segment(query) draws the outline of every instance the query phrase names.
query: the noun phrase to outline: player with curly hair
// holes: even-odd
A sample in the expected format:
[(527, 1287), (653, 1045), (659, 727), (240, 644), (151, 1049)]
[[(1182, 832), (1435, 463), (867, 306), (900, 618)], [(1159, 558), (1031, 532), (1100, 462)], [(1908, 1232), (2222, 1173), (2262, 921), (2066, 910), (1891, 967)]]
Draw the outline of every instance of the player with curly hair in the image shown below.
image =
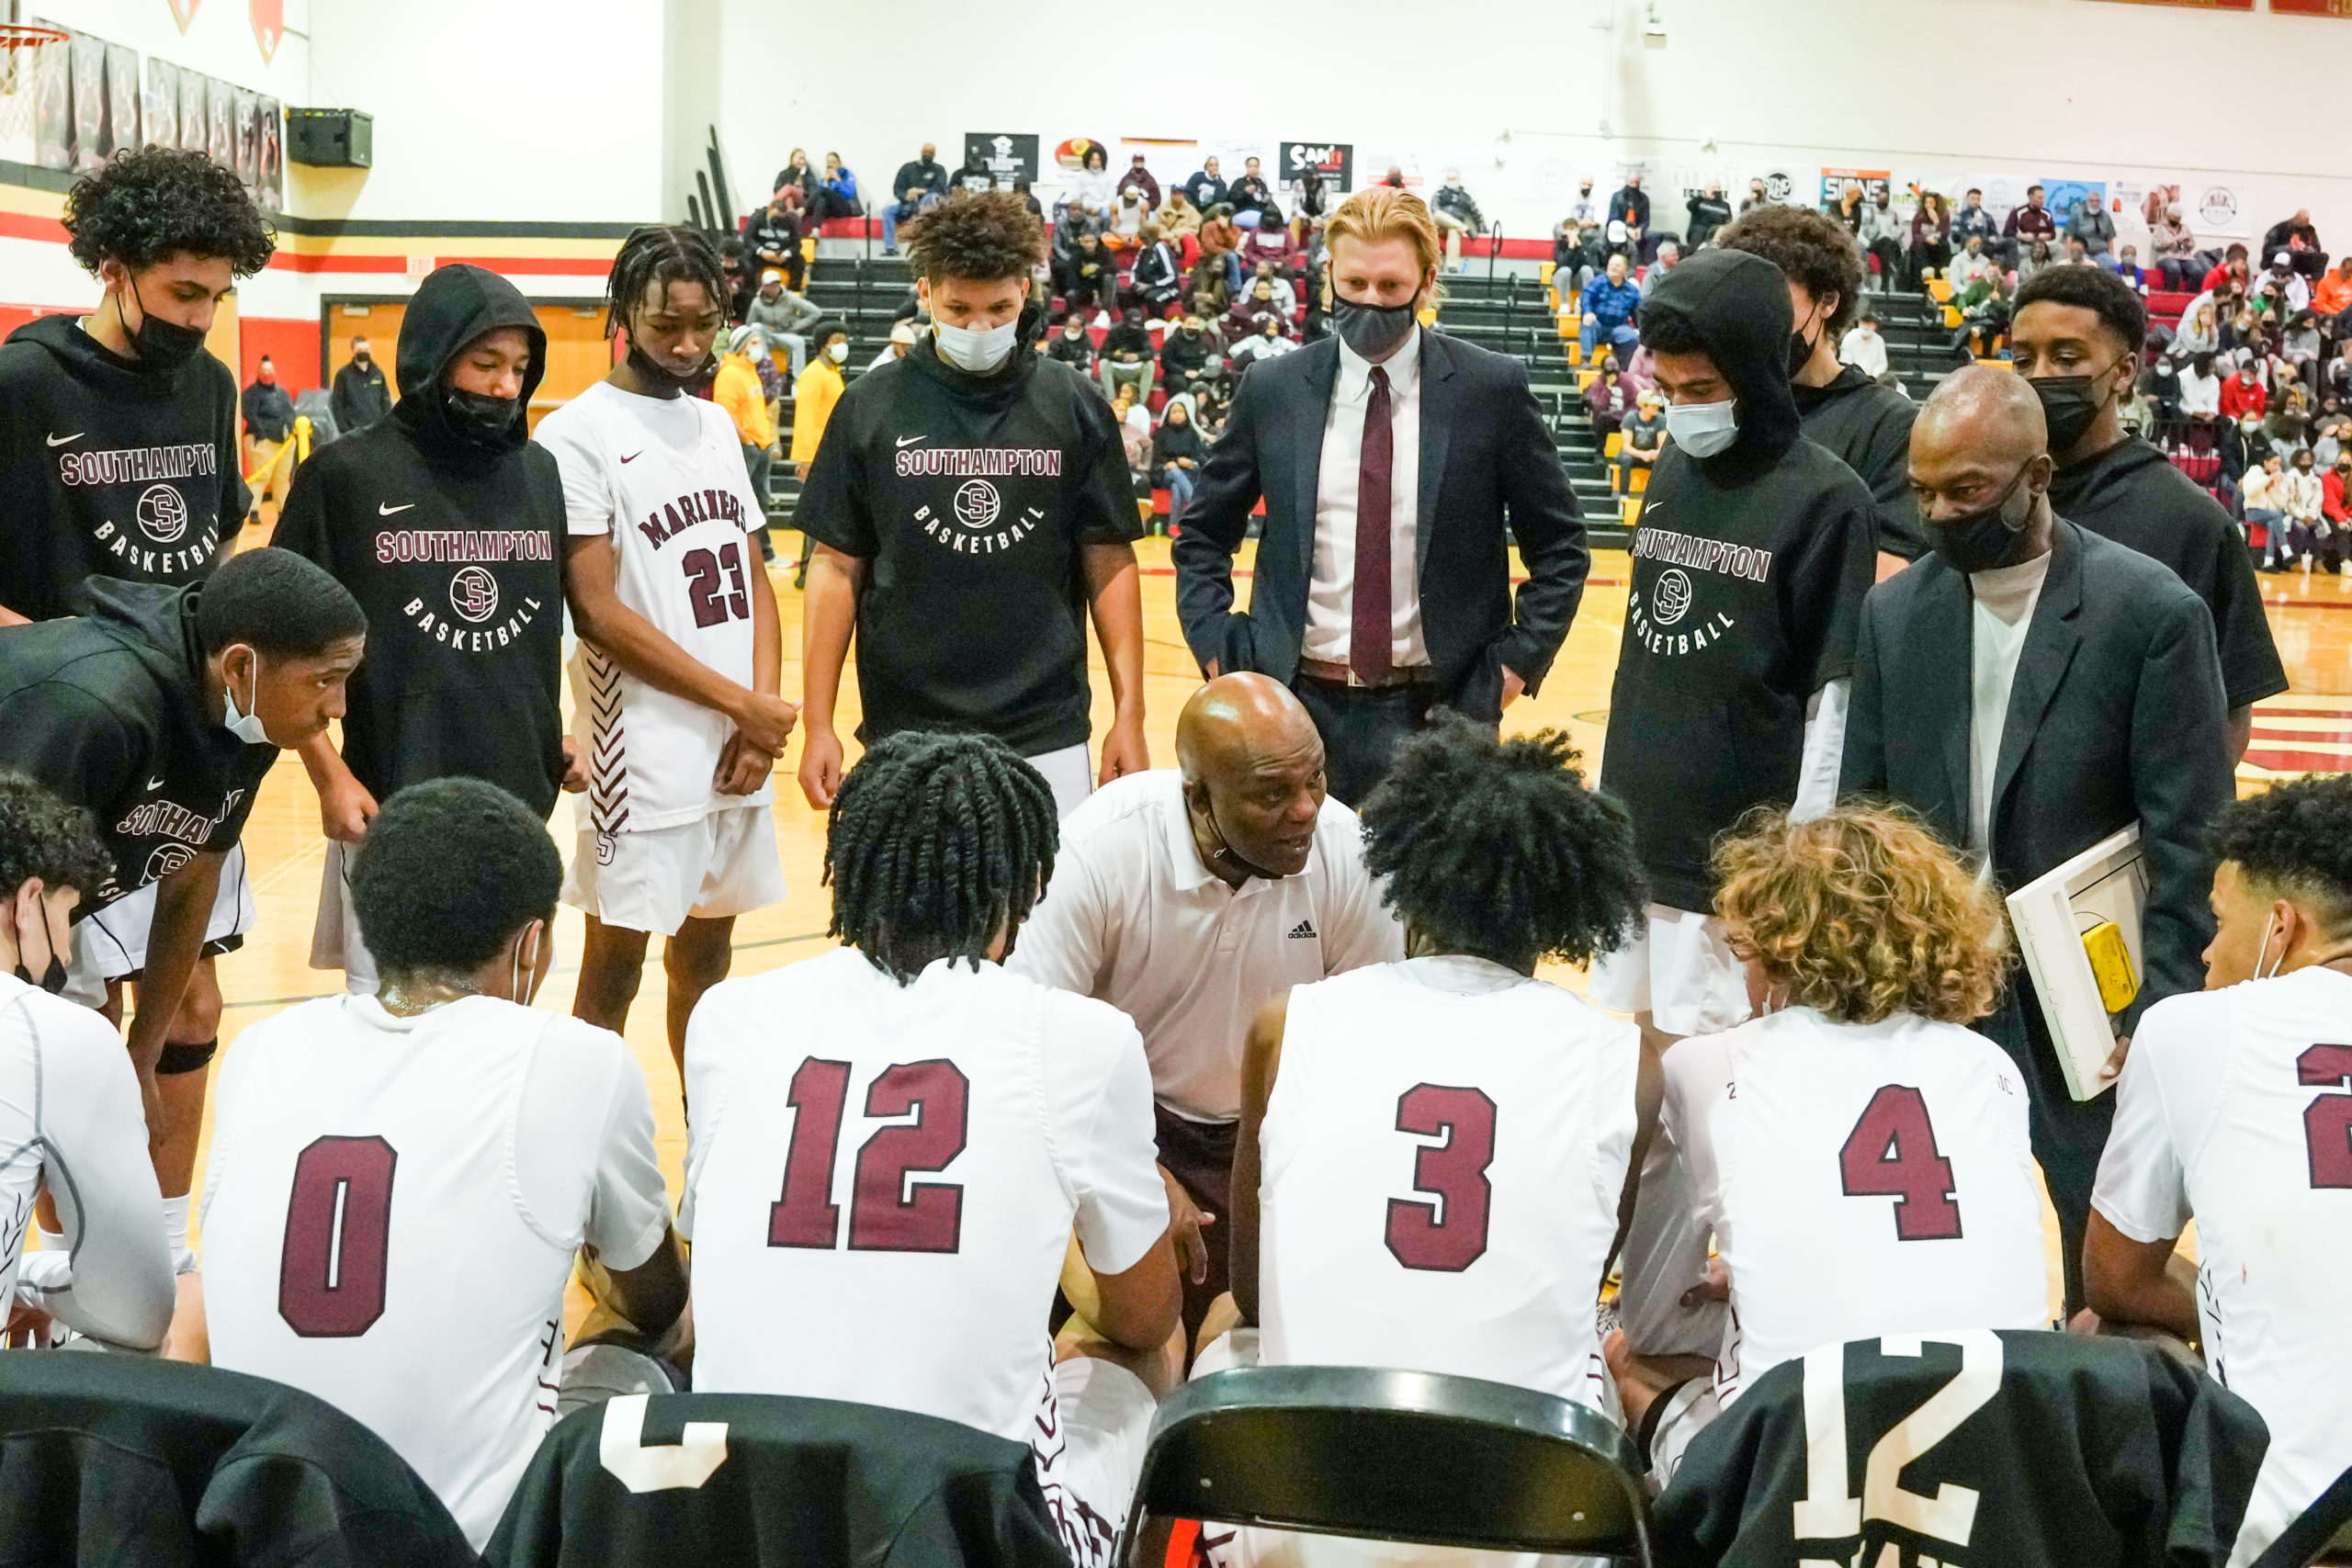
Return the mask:
[[(888, 1406), (960, 1422), (1032, 1446), (1039, 1482), (1075, 1568), (1102, 1568), (1131, 1498), (1158, 1396), (1172, 1391), (1181, 1369), (1180, 1295), (1167, 1195), (1154, 1164), (1151, 1077), (1136, 1024), (1109, 1004), (1049, 987), (1000, 965), (1052, 873), (1059, 830), (1047, 781), (993, 736), (900, 731), (877, 740), (841, 783), (828, 826), (826, 859), (836, 951), (712, 989), (693, 1016), (684, 1069), (693, 1115), (681, 1224), (693, 1235), (696, 1392), (787, 1394)], [(1083, 1312), (1062, 1326), (1049, 1359), (1039, 1334), (1062, 1278)], [(1083, 1259), (1064, 1265), (1074, 1231)]]
[(708, 235), (689, 226), (644, 226), (628, 235), (609, 271), (607, 335), (625, 339), (628, 353), (608, 375), (542, 421), (535, 440), (554, 455), (564, 494), (563, 586), (582, 643), (573, 672), (589, 789), (563, 900), (585, 910), (587, 934), (574, 1007), (577, 1017), (619, 1032), (625, 1026), (652, 932), (664, 935), (670, 1048), (680, 1058), (694, 1002), (729, 971), (733, 919), (782, 899), (786, 890), (773, 833), (771, 776), (797, 714), (779, 694), (781, 629), (772, 586), (756, 547), (767, 523), (730, 416), (688, 389), (707, 385), (729, 301), (718, 253)]
[(1046, 775), (1065, 815), (1097, 780), (1090, 762), (1086, 619), (1090, 611), (1103, 649), (1116, 709), (1099, 760), (1101, 782), (1146, 770), (1140, 580), (1131, 544), (1143, 531), (1119, 432), (1102, 399), (1069, 367), (1035, 351), (1043, 313), (1032, 280), (1045, 255), (1044, 230), (1018, 195), (959, 192), (909, 222), (903, 235), (931, 328), (906, 355), (857, 378), (833, 410), (795, 510), (811, 544), (803, 627), (807, 739), (798, 781), (811, 806), (828, 807), (842, 777), (843, 750), (834, 724), (841, 673), (854, 630), (864, 743), (906, 729), (975, 731), (1000, 738)]
[(1623, 811), (1588, 789), (1566, 737), (1556, 730), (1498, 740), (1492, 728), (1445, 713), (1399, 745), (1388, 772), (1363, 804), (1366, 862), (1405, 926), (1407, 956), (1295, 988), (1266, 1004), (1249, 1032), (1231, 1198), (1235, 1334), (1203, 1352), (1209, 1366), (1255, 1358), (1262, 1364), (1328, 1364), (1417, 1370), (1512, 1383), (1598, 1408), (1605, 1404), (1595, 1312), (1656, 1112), (1657, 1067), (1636, 1030), (1535, 972), (1541, 960), (1579, 963), (1619, 944), (1644, 910), (1644, 883)]
[(1967, 1026), (1995, 1009), (2008, 955), (1999, 899), (1919, 821), (1895, 809), (1848, 806), (1803, 821), (1781, 810), (1755, 812), (1715, 849), (1716, 911), (1745, 972), (1754, 1017), (1726, 1032), (1685, 1039), (1666, 1055), (1658, 1156), (1645, 1171), (1625, 1256), (1621, 1331), (1607, 1347), (1626, 1413), (1662, 1481), (1700, 1428), (1770, 1368), (1817, 1345), (1928, 1329), (2046, 1327), (2051, 1291), (2024, 1082), (2002, 1048)]
[[(2090, 1308), (2103, 1319), (2199, 1342), (2207, 1367), (2261, 1412), (2271, 1435), (2231, 1563), (2256, 1559), (2352, 1461), (2352, 1352), (2341, 1332), (2346, 1302), (2352, 1299), (2352, 777), (2339, 774), (2283, 784), (2222, 809), (2211, 833), (2219, 863), (2210, 898), (2219, 927), (2205, 953), (2208, 989), (2169, 997), (2147, 1010), (2132, 1041), (2093, 1196), (2083, 1261)], [(2197, 1224), (2195, 1270), (2176, 1251), (2189, 1220)]]

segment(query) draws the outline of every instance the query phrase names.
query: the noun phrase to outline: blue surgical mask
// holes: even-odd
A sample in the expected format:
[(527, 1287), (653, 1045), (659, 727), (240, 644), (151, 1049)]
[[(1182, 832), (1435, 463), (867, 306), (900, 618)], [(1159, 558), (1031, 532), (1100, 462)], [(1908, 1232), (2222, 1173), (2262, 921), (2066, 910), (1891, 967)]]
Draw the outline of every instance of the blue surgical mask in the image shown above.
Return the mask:
[(1736, 400), (1700, 404), (1668, 404), (1665, 412), (1668, 434), (1673, 442), (1693, 458), (1706, 458), (1726, 450), (1737, 440), (1738, 429)]
[[(242, 710), (234, 694), (233, 683), (224, 681), (224, 728), (247, 744), (257, 745), (272, 744), (256, 712)], [(248, 699), (257, 695), (260, 658), (256, 650), (253, 657), (253, 683)]]

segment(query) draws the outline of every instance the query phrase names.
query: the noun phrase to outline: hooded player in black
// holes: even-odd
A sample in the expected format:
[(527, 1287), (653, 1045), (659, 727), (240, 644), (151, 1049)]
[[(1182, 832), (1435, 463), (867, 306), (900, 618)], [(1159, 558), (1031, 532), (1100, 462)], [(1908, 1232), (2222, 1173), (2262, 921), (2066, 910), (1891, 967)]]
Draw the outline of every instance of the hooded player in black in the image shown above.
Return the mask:
[(1909, 398), (1838, 358), (1838, 345), (1860, 307), (1865, 274), (1865, 258), (1850, 232), (1824, 213), (1806, 208), (1768, 205), (1743, 215), (1717, 233), (1717, 244), (1759, 256), (1779, 267), (1788, 279), (1794, 323), (1788, 352), (1792, 389), (1805, 438), (1829, 450), (1860, 477), (1874, 496), (1881, 575), (1890, 575), (1926, 548), (1908, 480), (1907, 454), (1917, 407)]
[[(1117, 712), (1101, 750), (1101, 782), (1149, 767), (1143, 728), (1143, 626), (1133, 541), (1143, 533), (1119, 434), (1102, 399), (1069, 366), (1032, 351), (1044, 312), (1030, 296), (1032, 268), (1044, 257), (1045, 235), (1015, 195), (956, 194), (908, 225), (908, 246), (934, 328), (900, 358), (859, 378), (837, 405), (796, 511), (814, 544), (804, 620), (805, 750), (798, 779), (811, 806), (829, 807), (842, 775), (842, 748), (832, 724), (840, 672), (854, 626), (864, 719), (857, 734), (868, 744), (904, 728), (992, 733), (1024, 758), (1041, 760), (1065, 811), (1084, 792), (1090, 702), (1084, 616), (1090, 608), (1103, 649)], [(1069, 786), (1062, 757), (1080, 749)]]
[(240, 471), (237, 382), (230, 370), (203, 349), (220, 301), (272, 256), (275, 237), (235, 176), (200, 153), (150, 148), (116, 158), (73, 187), (64, 220), (72, 256), (101, 280), (104, 295), (91, 315), (44, 315), (17, 329), (0, 348), (0, 625), (74, 614), (73, 592), (91, 576), (173, 584), (193, 583), (213, 568), (248, 513), (248, 497)]
[(523, 294), (492, 272), (458, 263), (435, 270), (411, 299), (398, 339), (400, 383), (407, 394), (386, 419), (322, 448), (298, 476), (272, 541), (322, 565), (356, 597), (369, 619), (368, 654), (350, 684), (340, 756), (323, 733), (302, 748), (331, 841), (312, 965), (345, 968), (363, 990), (372, 971), (353, 950), (342, 845), (359, 840), (380, 801), (409, 784), (454, 774), (494, 782), (545, 818), (564, 784), (582, 788), (560, 714), (562, 489), (554, 457), (529, 441), (524, 410), (544, 374), (546, 336)]
[(168, 1214), (177, 1200), (175, 1248), (182, 1249), (210, 1044), (166, 1047), (167, 1032), (198, 957), (224, 855), (235, 842), (279, 746), (300, 746), (344, 712), (344, 683), (362, 654), (367, 623), (350, 594), (313, 565), (284, 550), (254, 549), (231, 560), (207, 581), (187, 588), (97, 581), (88, 586), (89, 614), (0, 630), (0, 761), (93, 814), (115, 863), (115, 875), (88, 897), (77, 919), (153, 882), (159, 886), (129, 1044), (147, 1103), (150, 1141)]
[(2119, 400), (2137, 378), (2146, 326), (2146, 307), (2130, 285), (2102, 268), (2057, 267), (2038, 274), (2018, 291), (2011, 335), (2014, 364), (2043, 402), (2051, 454), (2060, 466), (2050, 489), (2051, 504), (2067, 520), (2165, 563), (2206, 603), (2213, 620), (2227, 703), (2229, 757), (2235, 763), (2250, 739), (2253, 703), (2287, 690), (2289, 683), (2262, 607), (2260, 589), (2236, 525), (2217, 501), (2150, 443), (2123, 431)]
[[(1712, 908), (1711, 843), (1750, 808), (1767, 803), (1826, 806), (1834, 799), (1846, 694), (1862, 600), (1874, 580), (1873, 499), (1848, 465), (1803, 435), (1787, 373), (1792, 315), (1787, 280), (1773, 264), (1742, 251), (1712, 248), (1677, 265), (1643, 305), (1642, 335), (1668, 398), (1668, 444), (1656, 466), (1633, 547), (1631, 590), (1611, 707), (1600, 788), (1626, 804), (1658, 919), (1697, 918)], [(1595, 996), (1623, 995), (1654, 1044), (1691, 1030), (1667, 1022), (1683, 1009), (1638, 987), (1603, 984), (1610, 973), (1630, 976), (1649, 964), (1648, 943), (1635, 942), (1596, 971)], [(1725, 1028), (1746, 1017), (1745, 993), (1731, 995)]]

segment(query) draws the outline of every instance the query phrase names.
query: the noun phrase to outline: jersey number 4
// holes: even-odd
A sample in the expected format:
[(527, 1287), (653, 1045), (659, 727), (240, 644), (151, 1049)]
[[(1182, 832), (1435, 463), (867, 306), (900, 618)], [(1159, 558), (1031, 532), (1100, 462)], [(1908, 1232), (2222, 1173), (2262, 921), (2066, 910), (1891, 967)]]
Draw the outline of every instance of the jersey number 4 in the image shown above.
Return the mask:
[(282, 1253), (278, 1314), (298, 1337), (346, 1337), (364, 1335), (384, 1314), (391, 1195), (398, 1154), (381, 1136), (322, 1136), (303, 1149), (295, 1165)]
[[(741, 546), (730, 541), (716, 552), (699, 548), (686, 552), (680, 563), (688, 579), (688, 593), (696, 626), (703, 628), (720, 625), (730, 618), (750, 619), (751, 610)], [(722, 587), (722, 565), (726, 582)]]
[(1487, 1247), (1492, 1188), (1487, 1173), (1494, 1156), (1497, 1105), (1476, 1089), (1421, 1084), (1399, 1098), (1396, 1126), (1401, 1132), (1443, 1137), (1444, 1143), (1421, 1145), (1415, 1156), (1413, 1190), (1435, 1201), (1389, 1200), (1386, 1211), (1385, 1239), (1388, 1250), (1405, 1269), (1460, 1272), (1478, 1259)]
[(1891, 1085), (1881, 1088), (1872, 1097), (1839, 1153), (1843, 1190), (1847, 1196), (1894, 1196), (1896, 1231), (1899, 1241), (1957, 1239), (1962, 1235), (1951, 1162), (1939, 1154), (1923, 1094), (1914, 1086)]
[[(942, 1171), (965, 1150), (967, 1133), (968, 1078), (950, 1061), (938, 1059), (890, 1066), (875, 1077), (865, 1100), (865, 1113), (869, 1119), (913, 1114), (912, 1122), (878, 1128), (861, 1145), (855, 1163), (847, 1244), (850, 1250), (955, 1253), (959, 1249), (963, 1188), (956, 1182), (908, 1183), (908, 1175)], [(832, 1196), (831, 1182), (852, 1070), (850, 1063), (811, 1057), (804, 1060), (791, 1080), (788, 1101), (796, 1111), (780, 1200), (771, 1206), (769, 1247), (832, 1249), (840, 1230), (840, 1209)]]
[[(2352, 1189), (2352, 1094), (2339, 1092), (2317, 1096), (2304, 1112), (2312, 1187), (2315, 1189)], [(2296, 1058), (2299, 1083), (2341, 1090), (2352, 1087), (2352, 1044), (2324, 1043), (2312, 1046)]]

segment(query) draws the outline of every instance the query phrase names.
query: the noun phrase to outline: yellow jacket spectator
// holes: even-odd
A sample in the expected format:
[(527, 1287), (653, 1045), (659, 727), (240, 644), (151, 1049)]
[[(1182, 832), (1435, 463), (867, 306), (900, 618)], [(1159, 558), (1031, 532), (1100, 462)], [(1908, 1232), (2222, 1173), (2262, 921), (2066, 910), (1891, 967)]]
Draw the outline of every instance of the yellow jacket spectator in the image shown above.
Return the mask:
[[(713, 384), (712, 400), (729, 414), (738, 431), (741, 443), (746, 447), (765, 450), (775, 443), (776, 432), (750, 350), (764, 346), (763, 343), (745, 343), (723, 355)], [(739, 337), (757, 334), (758, 328), (739, 328)]]
[(842, 368), (849, 352), (847, 330), (836, 323), (821, 323), (811, 332), (812, 353), (806, 368), (795, 383), (791, 458), (804, 480), (817, 452), (829, 419), (845, 387)]

